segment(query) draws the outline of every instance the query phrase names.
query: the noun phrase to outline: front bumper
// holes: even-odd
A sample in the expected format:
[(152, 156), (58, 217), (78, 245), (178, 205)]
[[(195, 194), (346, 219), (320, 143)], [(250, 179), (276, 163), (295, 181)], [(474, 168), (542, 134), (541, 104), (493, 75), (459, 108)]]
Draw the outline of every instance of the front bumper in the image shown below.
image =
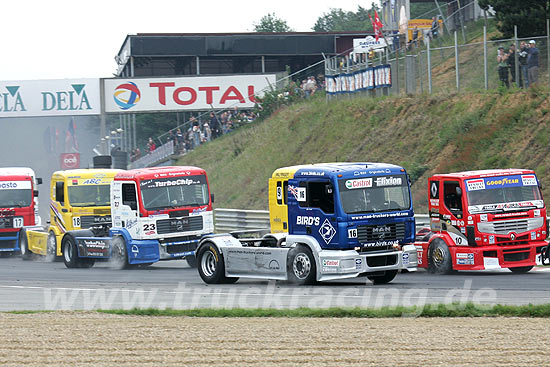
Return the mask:
[(20, 231), (19, 230), (15, 231), (0, 232), (0, 252), (11, 252), (20, 251), (19, 240)]
[(398, 251), (387, 251), (367, 253), (362, 253), (352, 250), (346, 251), (324, 250), (319, 253), (318, 276), (318, 281), (341, 279), (355, 277), (362, 274), (391, 270), (399, 270), (406, 269), (410, 271), (416, 271), (418, 263), (417, 256), (417, 251), (415, 245), (403, 245), (402, 250)]
[(453, 261), (453, 269), (458, 270), (486, 270), (506, 268), (532, 266), (536, 266), (536, 257), (540, 252), (543, 247), (547, 245), (547, 241), (534, 241), (526, 244), (500, 246), (502, 245), (496, 245), (473, 247), (451, 247), (450, 249)]

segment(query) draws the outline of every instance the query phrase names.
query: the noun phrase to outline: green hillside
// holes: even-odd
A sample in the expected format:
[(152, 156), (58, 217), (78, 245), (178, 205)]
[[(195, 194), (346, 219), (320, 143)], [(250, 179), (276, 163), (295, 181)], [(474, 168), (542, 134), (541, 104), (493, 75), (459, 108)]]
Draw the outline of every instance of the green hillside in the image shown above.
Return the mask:
[(267, 181), (274, 169), (284, 166), (299, 164), (340, 161), (366, 161), (394, 163), (406, 167), (413, 181), (413, 195), (416, 212), (427, 212), (427, 178), (432, 174), (462, 170), (517, 167), (535, 169), (543, 185), (546, 198), (550, 197), (550, 113), (549, 89), (532, 89), (527, 92), (521, 91), (505, 92), (501, 91), (427, 96), (370, 98), (366, 97), (327, 102), (322, 98), (304, 101), (278, 111), (268, 119), (237, 130), (197, 149), (183, 157), (178, 163), (195, 165), (205, 168), (208, 172), (213, 192), (216, 196), (216, 206), (222, 208), (267, 209)]

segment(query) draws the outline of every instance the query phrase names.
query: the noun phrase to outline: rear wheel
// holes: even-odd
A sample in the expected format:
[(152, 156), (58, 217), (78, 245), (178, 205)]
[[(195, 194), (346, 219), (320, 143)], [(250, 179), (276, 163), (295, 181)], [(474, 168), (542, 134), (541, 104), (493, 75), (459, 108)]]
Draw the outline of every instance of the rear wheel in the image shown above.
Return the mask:
[(375, 285), (379, 285), (386, 284), (390, 282), (395, 278), (398, 273), (398, 270), (387, 270), (384, 275), (371, 276), (367, 275), (367, 278)]
[(20, 232), (19, 236), (20, 240), (20, 244), (21, 258), (24, 260), (31, 260), (32, 258), (32, 253), (29, 251), (28, 246), (28, 241), (26, 232), (23, 228)]
[(225, 277), (225, 268), (223, 256), (219, 251), (216, 246), (211, 243), (200, 248), (196, 256), (199, 274), (203, 281), (208, 284), (216, 284), (225, 283), (228, 278)]
[(299, 284), (313, 284), (316, 280), (316, 266), (315, 259), (310, 249), (303, 245), (298, 245), (291, 249), (288, 254), (287, 269), (287, 273), (289, 281)]
[(510, 271), (516, 274), (523, 274), (529, 272), (532, 268), (533, 270), (533, 266), (526, 266), (522, 267), (515, 267), (509, 268)]
[(432, 273), (443, 274), (448, 274), (452, 273), (452, 259), (450, 251), (448, 247), (445, 242), (439, 239), (435, 239), (430, 245), (428, 251), (428, 271)]
[(119, 270), (126, 269), (130, 267), (128, 259), (125, 240), (120, 236), (113, 237), (112, 244), (111, 258), (110, 263), (112, 268)]

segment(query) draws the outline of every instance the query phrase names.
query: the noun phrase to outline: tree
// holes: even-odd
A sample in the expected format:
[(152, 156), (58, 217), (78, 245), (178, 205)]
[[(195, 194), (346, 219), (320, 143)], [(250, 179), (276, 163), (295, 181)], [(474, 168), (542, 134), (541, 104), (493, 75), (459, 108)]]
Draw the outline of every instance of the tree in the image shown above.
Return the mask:
[(545, 0), (479, 0), (479, 6), (486, 10), (491, 6), (495, 12), (495, 17), (497, 21), (497, 26), (505, 38), (512, 38), (514, 35), (514, 25), (518, 25), (518, 37), (530, 37), (538, 35), (544, 35), (546, 32), (546, 19), (550, 18), (550, 2)]
[(334, 8), (330, 9), (329, 13), (325, 13), (320, 17), (317, 20), (313, 28), (314, 31), (319, 32), (359, 31), (372, 31), (373, 27), (368, 15), (369, 10), (358, 5), (358, 9), (356, 12), (350, 11), (345, 11), (339, 8)]
[(269, 13), (260, 19), (259, 23), (253, 23), (255, 33), (256, 32), (292, 32), (293, 30), (288, 25), (286, 21), (279, 18), (273, 13)]

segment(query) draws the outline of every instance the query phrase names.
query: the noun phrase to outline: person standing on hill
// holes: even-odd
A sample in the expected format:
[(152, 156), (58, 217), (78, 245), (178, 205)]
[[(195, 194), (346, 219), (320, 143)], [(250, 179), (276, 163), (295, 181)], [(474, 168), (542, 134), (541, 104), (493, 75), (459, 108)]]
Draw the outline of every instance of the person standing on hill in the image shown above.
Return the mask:
[(530, 87), (537, 83), (538, 78), (539, 60), (539, 51), (536, 47), (536, 41), (532, 40), (528, 42), (530, 46), (528, 56), (527, 63), (528, 67), (529, 85)]
[(502, 46), (498, 48), (497, 62), (498, 68), (498, 73), (500, 82), (508, 88), (509, 88), (508, 72), (508, 55), (505, 51), (503, 46), (502, 48)]
[(511, 44), (509, 49), (508, 58), (508, 64), (510, 72), (511, 78), (511, 82), (514, 83), (516, 82), (516, 74), (515, 65), (516, 67), (515, 60), (515, 45)]
[(528, 88), (529, 84), (528, 73), (528, 64), (527, 66), (528, 52), (529, 50), (527, 45), (525, 41), (522, 41), (520, 45), (520, 50), (518, 54), (518, 58), (520, 67), (520, 76), (519, 74), (520, 87), (524, 88)]

